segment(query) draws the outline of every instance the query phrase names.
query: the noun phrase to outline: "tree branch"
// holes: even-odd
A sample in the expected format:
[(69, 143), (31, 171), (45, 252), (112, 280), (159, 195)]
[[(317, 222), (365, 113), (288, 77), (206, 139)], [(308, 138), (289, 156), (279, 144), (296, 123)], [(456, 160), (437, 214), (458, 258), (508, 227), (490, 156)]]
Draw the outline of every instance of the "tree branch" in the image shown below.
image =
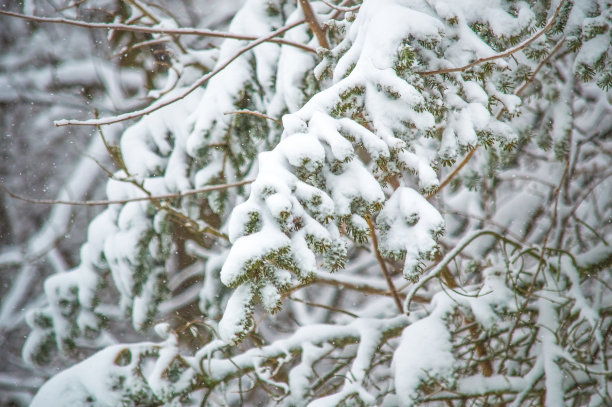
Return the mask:
[(376, 257), (392, 294), (396, 304), (400, 313), (403, 313), (402, 301), (401, 300), (393, 282), (390, 275), (385, 262), (380, 253), (378, 245), (378, 241), (376, 236), (375, 229), (370, 216), (368, 215), (366, 218), (370, 231), (372, 242)]
[(306, 21), (319, 42), (320, 46), (330, 50), (330, 45), (326, 35), (325, 31), (318, 21), (316, 15), (312, 9), (309, 0), (299, 0), (300, 5), (303, 11)]
[(225, 112), (224, 115), (237, 114), (247, 114), (252, 115), (269, 120), (276, 122), (277, 124), (282, 125), (282, 122), (279, 120), (265, 114), (255, 111), (243, 109), (244, 110)]
[(480, 64), (509, 56), (525, 48), (530, 45), (549, 30), (554, 24), (566, 0), (561, 0), (553, 15), (544, 27), (533, 36), (524, 41), (520, 44), (503, 52), (484, 58), (480, 58), (473, 62), (464, 66), (455, 68), (447, 68), (431, 71), (424, 71), (416, 72), (417, 74), (426, 75), (443, 74), (457, 72), (463, 72), (475, 66)]
[[(117, 23), (94, 23), (62, 18), (40, 17), (0, 10), (0, 15), (4, 15), (39, 23), (48, 23), (69, 25), (74, 26), (91, 29), (101, 29), (143, 33), (156, 34), (181, 35), (191, 35), (207, 37), (221, 38), (243, 40), (257, 40), (258, 37), (227, 32), (190, 28), (160, 28), (132, 25)], [(264, 41), (280, 44), (292, 46), (299, 48), (308, 52), (316, 53), (315, 49), (306, 45), (283, 39), (275, 38), (271, 38)]]
[(146, 108), (112, 117), (100, 119), (80, 120), (60, 120), (54, 122), (57, 127), (72, 125), (95, 126), (106, 125), (137, 118), (144, 116), (160, 109), (184, 98), (205, 84), (212, 78), (224, 69), (240, 56), (257, 46), (299, 25), (303, 24), (306, 20), (301, 20), (283, 27), (253, 42), (241, 49), (219, 66), (209, 73), (204, 76), (179, 95), (173, 98), (164, 101), (158, 100)]
[(177, 198), (226, 189), (237, 187), (249, 184), (253, 182), (253, 180), (245, 180), (234, 183), (208, 186), (200, 189), (183, 191), (179, 193), (162, 195), (139, 197), (120, 200), (107, 200), (85, 201), (74, 201), (47, 199), (38, 199), (21, 196), (14, 193), (9, 190), (2, 184), (0, 184), (0, 189), (4, 190), (8, 195), (15, 199), (34, 204), (59, 205), (86, 206), (95, 206), (117, 204), (123, 204), (131, 202), (159, 200), (164, 200)]
[(354, 12), (358, 10), (361, 6), (362, 5), (358, 5), (351, 7), (343, 7), (336, 5), (332, 4), (332, 3), (325, 0), (320, 0), (322, 3), (335, 10), (342, 12)]
[[(429, 199), (436, 195), (441, 190), (449, 184), (452, 180), (460, 171), (472, 158), (479, 146), (476, 146), (468, 153), (457, 167), (449, 174), (435, 191), (427, 195), (426, 198)], [(515, 95), (520, 96), (533, 81), (543, 66), (547, 64), (555, 53), (561, 48), (565, 41), (563, 37), (551, 51), (546, 58), (539, 63), (530, 79), (526, 81), (520, 88), (515, 91)], [(503, 107), (495, 117), (498, 121), (500, 119), (505, 109)]]
[(451, 182), (452, 180), (460, 171), (471, 159), (475, 153), (478, 147), (474, 147), (464, 158), (458, 166), (448, 175), (434, 192), (432, 192), (426, 196), (427, 199), (431, 199), (434, 196)]

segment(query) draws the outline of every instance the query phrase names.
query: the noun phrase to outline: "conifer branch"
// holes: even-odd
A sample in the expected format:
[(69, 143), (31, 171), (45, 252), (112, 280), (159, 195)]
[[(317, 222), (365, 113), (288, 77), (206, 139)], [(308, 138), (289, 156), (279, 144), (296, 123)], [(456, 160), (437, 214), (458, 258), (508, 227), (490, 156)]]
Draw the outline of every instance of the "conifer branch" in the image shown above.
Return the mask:
[[(561, 48), (565, 41), (565, 38), (562, 38), (545, 58), (540, 62), (531, 76), (515, 93), (517, 96), (521, 96), (522, 94), (533, 81), (542, 68), (544, 66), (549, 62), (554, 54)], [(436, 195), (441, 190), (449, 184), (452, 180), (472, 158), (479, 146), (476, 146), (467, 154), (461, 162), (443, 181), (435, 191), (427, 195), (426, 198), (429, 199)], [(503, 107), (496, 116), (497, 121), (501, 118), (505, 110)]]
[(500, 53), (488, 57), (480, 58), (473, 62), (464, 66), (455, 68), (447, 68), (430, 71), (420, 71), (415, 73), (422, 75), (444, 74), (456, 72), (463, 72), (475, 66), (498, 59), (508, 57), (517, 52), (529, 46), (548, 31), (554, 24), (566, 0), (561, 0), (553, 15), (544, 27), (533, 36), (524, 41), (518, 45)]
[(470, 151), (459, 164), (442, 182), (436, 190), (430, 193), (425, 198), (430, 199), (438, 193), (452, 181), (452, 180), (461, 170), (471, 159), (475, 153), (478, 147), (476, 146), (470, 150)]

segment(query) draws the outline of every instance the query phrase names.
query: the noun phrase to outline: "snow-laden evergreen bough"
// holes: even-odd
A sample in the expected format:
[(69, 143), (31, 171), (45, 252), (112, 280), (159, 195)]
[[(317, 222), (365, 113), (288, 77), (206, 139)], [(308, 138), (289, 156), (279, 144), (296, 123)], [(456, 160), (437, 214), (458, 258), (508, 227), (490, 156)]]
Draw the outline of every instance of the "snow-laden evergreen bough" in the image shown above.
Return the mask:
[[(76, 358), (91, 349), (100, 351), (55, 375), (39, 391), (32, 405), (255, 405), (460, 405), (608, 405), (610, 364), (612, 225), (612, 98), (610, 92), (610, 3), (605, 1), (522, 1), (365, 0), (362, 4), (309, 2), (317, 17), (286, 32), (284, 39), (314, 47), (319, 46), (314, 30), (325, 30), (332, 49), (318, 48), (316, 55), (288, 44), (265, 42), (238, 57), (199, 89), (180, 99), (195, 74), (189, 61), (215, 59), (220, 67), (245, 45), (229, 38), (215, 51), (177, 50), (173, 61), (180, 78), (171, 77), (161, 100), (181, 99), (140, 119), (121, 136), (119, 168), (106, 187), (109, 200), (152, 198), (112, 205), (91, 222), (78, 267), (45, 280), (46, 306), (28, 313), (27, 320), (32, 330), (24, 348), (24, 359), (33, 364), (57, 363), (59, 356)], [(228, 31), (259, 37), (301, 20), (305, 13), (295, 2), (248, 0), (234, 18)], [(252, 180), (252, 184), (186, 196), (193, 189)], [(134, 341), (120, 343), (126, 331)], [(199, 69), (215, 69), (202, 61)]]

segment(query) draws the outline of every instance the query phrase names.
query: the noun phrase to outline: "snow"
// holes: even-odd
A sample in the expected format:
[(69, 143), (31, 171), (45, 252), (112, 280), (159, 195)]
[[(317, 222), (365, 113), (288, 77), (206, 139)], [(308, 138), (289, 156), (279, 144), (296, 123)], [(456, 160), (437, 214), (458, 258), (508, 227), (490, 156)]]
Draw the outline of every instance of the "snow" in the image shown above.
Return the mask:
[(409, 188), (403, 187), (397, 189), (387, 201), (384, 207), (377, 217), (377, 225), (381, 230), (380, 248), (385, 252), (397, 256), (401, 253), (405, 254), (404, 277), (414, 279), (417, 275), (420, 262), (429, 257), (435, 250), (437, 246), (435, 236), (443, 230), (444, 224), (442, 217), (436, 209), (416, 191)]
[(452, 308), (452, 300), (438, 295), (434, 303), (435, 310), (427, 317), (406, 327), (402, 333), (400, 344), (394, 354), (393, 361), (396, 392), (403, 406), (412, 406), (416, 398), (416, 391), (420, 384), (430, 378), (444, 381), (448, 381), (452, 379), (454, 368), (454, 362), (449, 330), (443, 320)]
[(222, 268), (220, 276), (222, 282), (228, 286), (234, 286), (244, 279), (248, 278), (248, 272), (251, 272), (251, 268), (256, 262), (264, 260), (265, 257), (274, 253), (290, 247), (291, 240), (285, 235), (271, 226), (266, 226), (260, 231), (250, 235), (244, 236), (236, 240), (231, 249), (227, 259)]
[(227, 343), (233, 343), (237, 342), (239, 337), (245, 334), (245, 328), (250, 325), (250, 315), (254, 293), (251, 285), (247, 283), (239, 286), (233, 292), (226, 306), (223, 317), (219, 323), (218, 329), (220, 338)]

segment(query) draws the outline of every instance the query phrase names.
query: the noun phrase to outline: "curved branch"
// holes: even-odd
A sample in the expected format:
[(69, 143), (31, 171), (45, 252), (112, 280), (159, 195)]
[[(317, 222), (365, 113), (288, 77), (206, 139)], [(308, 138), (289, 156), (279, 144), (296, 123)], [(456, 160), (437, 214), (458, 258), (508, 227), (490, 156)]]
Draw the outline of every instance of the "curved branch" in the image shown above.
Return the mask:
[(358, 10), (361, 6), (362, 5), (358, 5), (351, 7), (343, 7), (336, 5), (335, 5), (328, 1), (324, 0), (320, 0), (322, 3), (331, 8), (338, 11), (343, 12), (354, 12)]
[(415, 284), (412, 287), (407, 296), (404, 307), (404, 312), (409, 313), (409, 308), (414, 297), (417, 291), (421, 288), (428, 282), (439, 275), (454, 258), (473, 241), (477, 238), (484, 235), (492, 235), (504, 241), (517, 247), (524, 247), (521, 243), (500, 235), (496, 232), (491, 230), (479, 230), (465, 237), (434, 267)]

